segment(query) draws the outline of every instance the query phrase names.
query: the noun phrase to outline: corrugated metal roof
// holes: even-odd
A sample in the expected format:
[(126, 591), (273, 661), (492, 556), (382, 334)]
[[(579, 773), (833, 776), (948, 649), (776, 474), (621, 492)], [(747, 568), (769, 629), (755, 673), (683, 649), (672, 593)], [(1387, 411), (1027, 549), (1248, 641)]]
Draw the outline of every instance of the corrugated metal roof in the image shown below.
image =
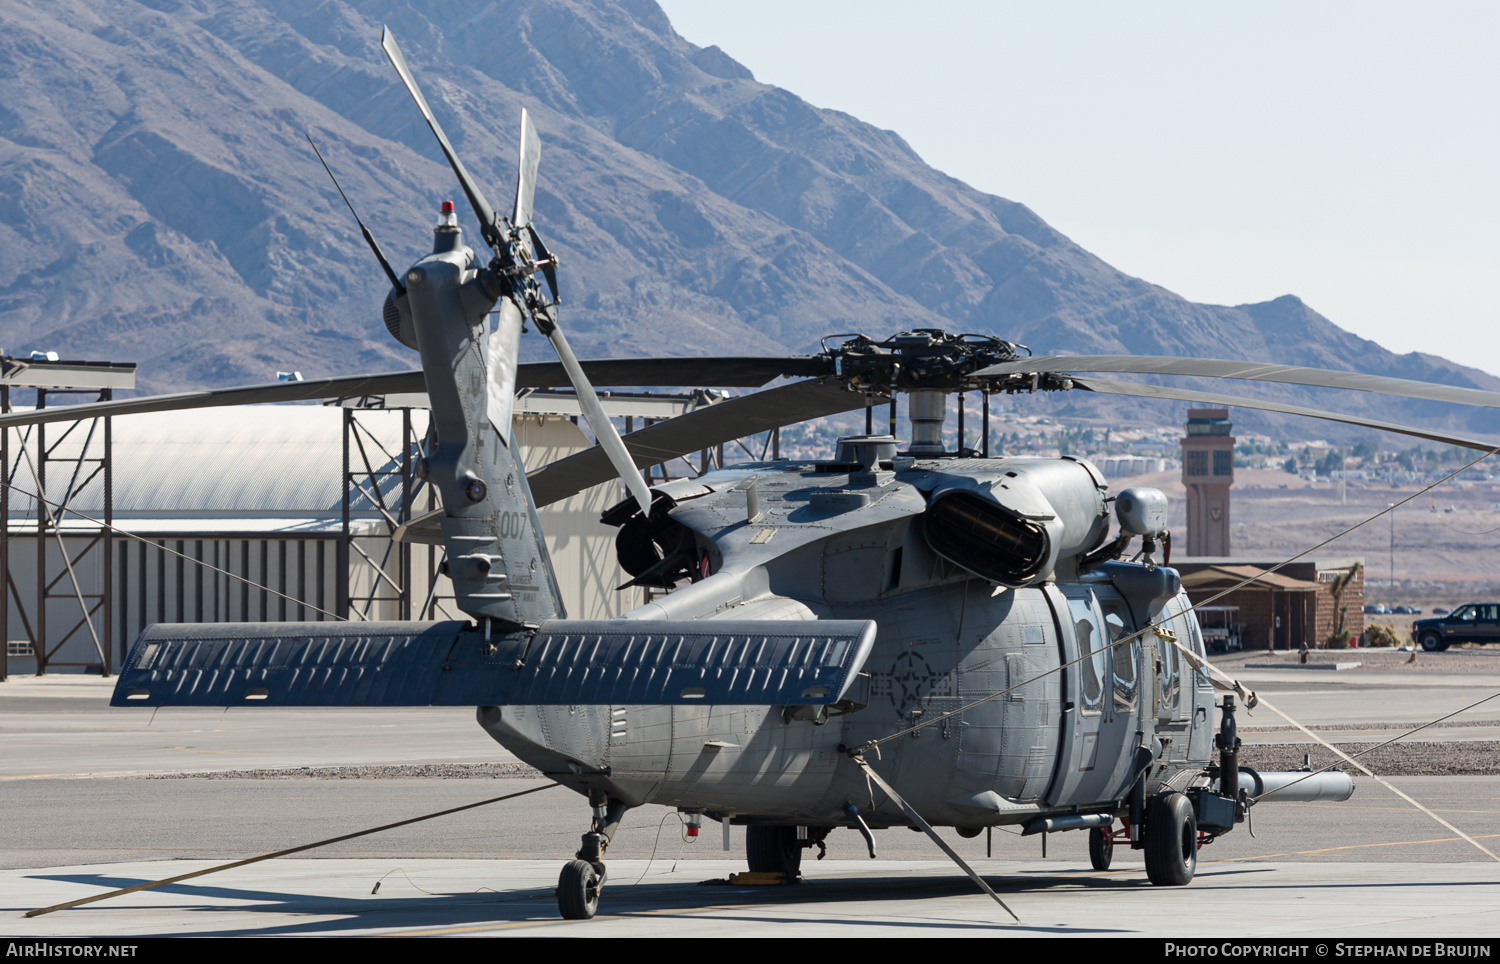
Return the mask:
[[(127, 416), (113, 419), (114, 504), (117, 517), (254, 517), (323, 516), (341, 512), (342, 408), (298, 405), (294, 406), (249, 406)], [(359, 413), (359, 422), (373, 437), (361, 435), (370, 461), (376, 468), (396, 468), (401, 446), (401, 413), (372, 411)], [(56, 459), (78, 457), (90, 426), (81, 422), (64, 438), (65, 429), (50, 425), (45, 438), (53, 449), (47, 472), (47, 498), (60, 501), (74, 474), (72, 464)], [(17, 517), (34, 513), (33, 501), (19, 493), (36, 489), (31, 464), (17, 454), (16, 434), (12, 434), (12, 514)], [(102, 477), (92, 480), (73, 504), (82, 512), (100, 511), (103, 501)], [(418, 436), (425, 432), (427, 412), (411, 413)], [(102, 423), (89, 449), (90, 458), (102, 453)], [(360, 472), (364, 468), (358, 448), (351, 444), (351, 468)], [(86, 464), (78, 478), (85, 479), (94, 467)], [(383, 486), (389, 491), (399, 486), (399, 477)], [(361, 498), (355, 511), (373, 508)], [(35, 458), (34, 428), (28, 447)]]

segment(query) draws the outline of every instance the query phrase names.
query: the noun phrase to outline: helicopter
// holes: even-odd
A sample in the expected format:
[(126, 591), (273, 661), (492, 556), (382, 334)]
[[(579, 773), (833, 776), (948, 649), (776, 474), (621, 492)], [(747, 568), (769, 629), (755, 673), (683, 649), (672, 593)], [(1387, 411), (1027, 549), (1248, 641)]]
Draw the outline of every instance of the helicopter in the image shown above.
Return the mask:
[[(391, 285), (381, 315), (391, 336), (420, 355), (420, 369), (99, 403), (0, 416), (0, 427), (149, 411), (418, 391), (430, 397), (431, 432), (415, 472), (439, 493), (442, 509), (409, 525), (408, 538), (440, 541), (463, 621), (150, 625), (130, 649), (111, 702), (118, 706), (475, 706), (478, 725), (521, 760), (587, 799), (592, 812), (578, 852), (562, 866), (556, 898), (563, 918), (594, 917), (608, 878), (605, 856), (627, 810), (649, 803), (677, 807), (691, 824), (745, 825), (749, 871), (797, 881), (804, 856), (840, 827), (860, 832), (874, 858), (876, 829), (923, 829), (990, 895), (991, 889), (932, 829), (950, 826), (969, 838), (998, 825), (1027, 833), (1087, 831), (1092, 866), (1108, 868), (1116, 843), (1142, 850), (1151, 882), (1176, 887), (1193, 880), (1199, 848), (1245, 821), (1253, 797), (1284, 787), (1271, 800), (1347, 799), (1354, 786), (1346, 773), (1258, 773), (1239, 764), (1235, 695), (1217, 702), (1200, 631), (1171, 560), (1165, 495), (1142, 486), (1115, 492), (1085, 458), (989, 457), (988, 452), (944, 447), (947, 395), (1084, 391), (1230, 405), (1315, 417), (1488, 451), (1490, 442), (1257, 399), (1096, 378), (1110, 372), (1268, 381), (1500, 407), (1500, 394), (1383, 377), (1244, 361), (1146, 356), (1038, 356), (1002, 338), (924, 330), (827, 336), (819, 353), (782, 358), (576, 359), (558, 322), (558, 266), (532, 221), (541, 139), (523, 111), (517, 188), (507, 216), (497, 212), (451, 146), (389, 30), (380, 43), (438, 142), (478, 220), (488, 259), (466, 245), (451, 202), (441, 207), (430, 253), (399, 274), (364, 232)], [(656, 598), (615, 620), (571, 620), (564, 611), (536, 509), (617, 477), (630, 496), (606, 511), (621, 568)], [(866, 433), (842, 438), (830, 459), (749, 461), (698, 477), (647, 486), (639, 468), (782, 425), (864, 409)], [(570, 383), (599, 445), (528, 472), (510, 428), (516, 391)], [(674, 383), (762, 389), (620, 436), (599, 404), (593, 385), (652, 386)], [(519, 339), (529, 323), (553, 344), (557, 363), (519, 363)], [(895, 436), (895, 398), (908, 396), (909, 439)], [(874, 410), (888, 404), (888, 432), (874, 433)]]

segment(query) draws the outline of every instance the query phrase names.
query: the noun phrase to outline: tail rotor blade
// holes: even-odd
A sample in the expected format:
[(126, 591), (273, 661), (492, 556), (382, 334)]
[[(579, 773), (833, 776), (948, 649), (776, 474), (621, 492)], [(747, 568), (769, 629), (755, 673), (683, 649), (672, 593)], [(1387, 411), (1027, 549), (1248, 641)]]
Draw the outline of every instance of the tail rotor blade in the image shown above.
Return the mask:
[(543, 264), (542, 272), (549, 288), (553, 305), (561, 304), (557, 284), (556, 262), (533, 227), (528, 223), (527, 228), (536, 259)]
[(429, 125), (468, 199), (480, 223), (482, 235), (491, 248), (498, 252), (505, 246), (497, 221), (497, 215), (474, 180), (459, 159), (421, 92), (393, 35), (388, 28), (383, 28), (381, 44), (405, 86)]
[[(548, 337), (575, 391), (587, 422), (614, 469), (644, 512), (649, 514), (651, 502), (649, 489), (601, 404), (593, 387), (557, 324), (555, 314), (534, 295), (527, 295), (524, 302), (538, 328)], [(555, 264), (530, 223), (539, 163), (540, 147), (539, 137), (527, 111), (523, 108), (516, 198), (511, 227), (511, 241), (520, 241), (519, 233), (524, 227), (531, 245), (531, 255), (544, 264), (541, 269), (551, 291), (554, 304), (557, 300)], [(510, 297), (519, 306), (521, 296), (514, 292)], [(527, 284), (534, 290), (534, 281)]]
[(643, 511), (649, 515), (651, 502), (649, 489), (611, 421), (604, 411), (592, 386), (566, 340), (560, 328), (553, 326), (547, 334), (576, 392), (587, 422), (615, 470)]
[(539, 137), (526, 109), (523, 107), (517, 187), (512, 224), (517, 229), (530, 225), (539, 163)]

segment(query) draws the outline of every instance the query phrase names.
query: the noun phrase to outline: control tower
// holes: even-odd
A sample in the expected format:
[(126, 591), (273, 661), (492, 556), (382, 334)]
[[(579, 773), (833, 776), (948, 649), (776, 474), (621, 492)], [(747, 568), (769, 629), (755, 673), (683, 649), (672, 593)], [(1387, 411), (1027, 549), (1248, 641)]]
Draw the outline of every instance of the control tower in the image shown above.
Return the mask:
[(1233, 482), (1235, 440), (1227, 408), (1189, 409), (1185, 436), (1181, 441), (1183, 460), (1182, 480), (1186, 488), (1187, 556), (1225, 557), (1230, 555), (1230, 488)]

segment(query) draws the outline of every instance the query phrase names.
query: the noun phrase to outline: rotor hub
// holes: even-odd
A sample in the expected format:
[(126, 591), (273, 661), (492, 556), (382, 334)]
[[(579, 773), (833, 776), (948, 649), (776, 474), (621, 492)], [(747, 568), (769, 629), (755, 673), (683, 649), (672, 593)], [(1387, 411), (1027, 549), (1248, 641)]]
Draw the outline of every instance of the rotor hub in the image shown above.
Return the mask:
[(1016, 360), (1024, 347), (994, 337), (972, 334), (954, 334), (936, 329), (919, 329), (899, 333), (879, 342), (859, 333), (833, 348), (824, 345), (825, 353), (834, 359), (836, 373), (846, 379), (851, 388), (879, 393), (932, 391), (945, 392), (971, 388), (969, 376), (985, 367)]

